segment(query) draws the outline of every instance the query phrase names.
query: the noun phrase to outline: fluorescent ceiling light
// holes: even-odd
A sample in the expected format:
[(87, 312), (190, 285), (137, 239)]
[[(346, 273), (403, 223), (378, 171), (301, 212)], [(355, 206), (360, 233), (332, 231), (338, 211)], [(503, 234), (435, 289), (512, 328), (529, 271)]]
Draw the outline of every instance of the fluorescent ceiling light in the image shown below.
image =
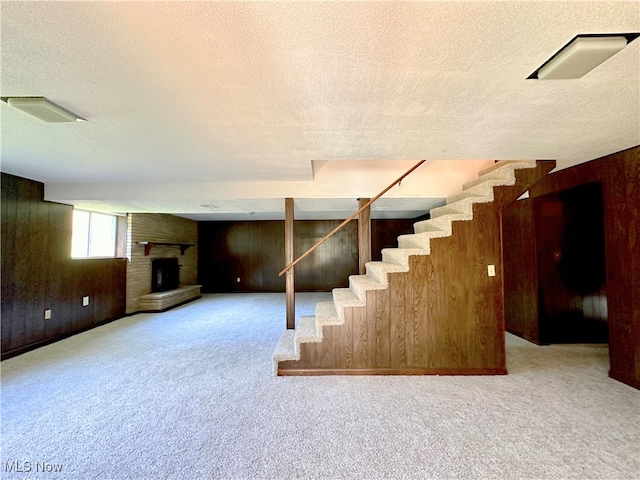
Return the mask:
[(553, 59), (538, 71), (538, 79), (575, 79), (581, 77), (621, 50), (627, 45), (627, 41), (625, 37), (578, 37), (570, 43), (567, 47), (562, 49)]
[(6, 103), (15, 108), (33, 116), (47, 123), (74, 122), (79, 121), (84, 121), (84, 119), (43, 97), (8, 97), (3, 99)]
[(598, 35), (578, 35), (560, 50), (529, 77), (542, 80), (557, 79), (575, 79), (580, 78), (612, 56), (620, 51), (630, 42), (637, 38), (639, 34), (622, 34)]

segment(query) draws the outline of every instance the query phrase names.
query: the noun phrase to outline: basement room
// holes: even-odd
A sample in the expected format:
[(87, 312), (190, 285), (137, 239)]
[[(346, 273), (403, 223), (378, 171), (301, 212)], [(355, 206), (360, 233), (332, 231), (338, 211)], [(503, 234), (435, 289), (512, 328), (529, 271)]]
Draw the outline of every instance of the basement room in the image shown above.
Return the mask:
[(561, 1), (213, 1), (57, 2), (0, 1), (1, 338), (1, 475), (6, 480), (355, 479), (640, 479), (640, 45), (640, 3), (621, 0)]

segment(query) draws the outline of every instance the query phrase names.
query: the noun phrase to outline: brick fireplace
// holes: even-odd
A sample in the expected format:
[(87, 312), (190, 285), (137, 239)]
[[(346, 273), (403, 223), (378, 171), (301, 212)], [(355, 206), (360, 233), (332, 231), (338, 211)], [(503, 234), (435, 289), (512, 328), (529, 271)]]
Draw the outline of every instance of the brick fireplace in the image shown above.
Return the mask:
[[(132, 213), (128, 215), (128, 231), (127, 294), (126, 313), (132, 313), (142, 310), (139, 304), (140, 297), (152, 292), (152, 260), (156, 259), (177, 258), (179, 267), (179, 286), (197, 284), (197, 222), (167, 214)], [(179, 243), (196, 245), (188, 248), (181, 255), (181, 248), (176, 245), (156, 245), (148, 250), (148, 255), (145, 255), (145, 247), (138, 242), (156, 242)]]

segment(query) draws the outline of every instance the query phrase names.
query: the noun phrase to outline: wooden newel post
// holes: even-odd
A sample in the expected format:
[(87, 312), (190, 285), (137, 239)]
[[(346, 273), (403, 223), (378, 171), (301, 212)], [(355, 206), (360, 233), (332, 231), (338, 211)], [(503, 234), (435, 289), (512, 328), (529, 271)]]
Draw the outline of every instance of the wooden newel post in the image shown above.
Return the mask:
[[(362, 210), (358, 217), (358, 242), (359, 264), (359, 275), (366, 275), (366, 263), (371, 261), (371, 228), (370, 205)], [(358, 203), (359, 209), (363, 208), (371, 200), (368, 198), (359, 198)]]
[[(294, 261), (295, 257), (294, 238), (294, 202), (292, 198), (285, 198), (285, 261), (287, 265)], [(286, 302), (286, 329), (295, 329), (295, 289), (294, 268), (287, 270), (285, 278)]]

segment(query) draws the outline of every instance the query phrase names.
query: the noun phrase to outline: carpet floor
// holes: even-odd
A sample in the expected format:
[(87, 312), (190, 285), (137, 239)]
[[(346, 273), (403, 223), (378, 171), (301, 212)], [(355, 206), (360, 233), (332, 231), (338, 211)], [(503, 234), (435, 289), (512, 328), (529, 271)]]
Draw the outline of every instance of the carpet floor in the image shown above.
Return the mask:
[[(2, 362), (2, 479), (18, 479), (335, 479), (640, 479), (640, 391), (608, 378), (608, 351), (606, 345), (563, 345), (539, 347), (513, 336), (507, 335), (508, 376), (488, 377), (273, 377), (271, 355), (284, 326), (284, 294), (211, 295), (164, 313), (134, 315)], [(330, 300), (330, 294), (297, 294), (297, 316), (313, 314), (315, 302)]]

